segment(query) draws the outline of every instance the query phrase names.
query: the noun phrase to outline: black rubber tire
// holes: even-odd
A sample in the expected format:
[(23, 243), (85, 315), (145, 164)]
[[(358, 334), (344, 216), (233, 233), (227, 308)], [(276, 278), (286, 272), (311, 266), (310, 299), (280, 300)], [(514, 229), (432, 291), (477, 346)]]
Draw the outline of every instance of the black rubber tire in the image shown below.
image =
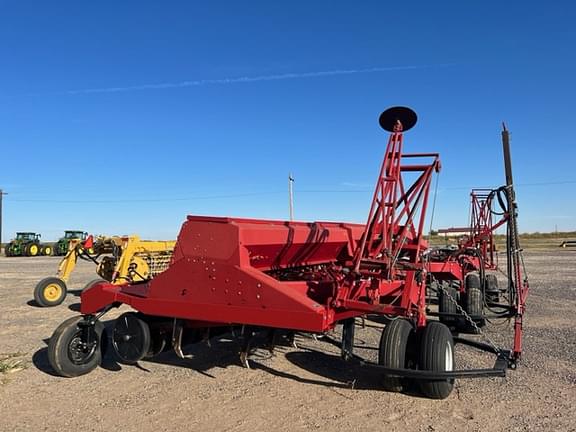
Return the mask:
[(498, 290), (498, 280), (496, 275), (492, 273), (488, 274), (487, 273), (485, 277), (486, 281), (486, 289), (491, 290)]
[(484, 290), (486, 297), (487, 302), (492, 303), (499, 303), (500, 293), (498, 286), (498, 281), (496, 275), (491, 273), (492, 274), (486, 274), (485, 279), (485, 290)]
[(122, 363), (130, 365), (136, 364), (140, 360), (147, 356), (151, 349), (151, 338), (150, 329), (148, 323), (139, 317), (137, 313), (132, 312), (128, 312), (123, 314), (115, 320), (114, 327), (112, 333), (112, 345), (117, 356)]
[[(453, 337), (448, 327), (441, 323), (436, 321), (430, 321), (423, 329), (420, 340), (420, 349), (418, 363), (419, 370), (440, 371), (454, 370), (454, 344)], [(420, 380), (419, 382), (421, 393), (426, 397), (433, 399), (444, 399), (449, 396), (454, 386), (454, 379), (449, 380)]]
[(481, 290), (477, 288), (469, 288), (466, 293), (466, 306), (465, 310), (472, 318), (478, 327), (482, 327), (485, 326), (485, 319), (483, 315), (483, 298)]
[[(63, 302), (67, 294), (67, 287), (65, 282), (59, 278), (55, 277), (47, 277), (38, 282), (34, 289), (34, 299), (38, 306), (43, 307), (51, 307), (59, 305)], [(60, 291), (56, 297), (50, 295), (50, 285), (57, 285)]]
[[(458, 312), (456, 304), (457, 304), (459, 296), (458, 290), (454, 287), (450, 285), (444, 285), (444, 290), (439, 288), (438, 291), (438, 308), (440, 313), (444, 313), (457, 314)], [(440, 322), (444, 323), (448, 325), (454, 325), (458, 321), (458, 317), (439, 316)], [(453, 301), (448, 296), (452, 297)], [(444, 292), (446, 291), (448, 295)]]
[[(415, 344), (415, 334), (413, 325), (406, 319), (399, 318), (392, 321), (383, 329), (380, 340), (379, 349), (378, 363), (384, 367), (399, 369), (412, 368), (413, 360), (413, 348)], [(383, 376), (382, 385), (385, 390), (395, 392), (401, 392), (408, 384), (408, 379), (397, 377)]]
[(57, 256), (62, 256), (66, 255), (65, 251), (63, 251), (60, 244), (58, 242), (54, 247), (54, 255)]
[(52, 246), (48, 245), (45, 245), (41, 247), (40, 254), (43, 256), (50, 256), (53, 254), (53, 250)]
[(105, 339), (103, 336), (104, 330), (104, 326), (101, 322), (97, 321), (95, 325), (95, 333), (96, 339), (93, 347), (88, 350), (85, 359), (73, 359), (73, 351), (80, 338), (82, 330), (77, 324), (84, 318), (81, 316), (76, 316), (68, 319), (58, 326), (51, 337), (48, 346), (48, 359), (51, 366), (58, 375), (65, 377), (77, 377), (89, 373), (101, 364), (102, 358), (102, 352), (101, 345)]
[(465, 309), (468, 314), (476, 320), (482, 315), (482, 308), (483, 306), (481, 289), (472, 287), (467, 289), (466, 294), (466, 307)]
[(484, 302), (479, 275), (475, 273), (470, 273), (466, 276), (465, 283), (466, 289), (464, 299), (464, 310), (472, 317), (474, 321), (479, 327), (483, 327), (485, 325), (485, 321), (483, 313)]
[(481, 284), (479, 275), (476, 273), (468, 273), (465, 278), (465, 287), (466, 289), (471, 288), (475, 288), (479, 289), (481, 288)]

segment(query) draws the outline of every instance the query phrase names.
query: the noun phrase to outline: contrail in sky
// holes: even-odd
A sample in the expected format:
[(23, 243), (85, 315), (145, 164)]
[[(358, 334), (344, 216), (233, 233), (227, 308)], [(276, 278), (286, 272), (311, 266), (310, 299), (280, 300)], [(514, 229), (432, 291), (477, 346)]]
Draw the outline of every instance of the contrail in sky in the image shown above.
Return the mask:
[(453, 64), (440, 64), (436, 65), (422, 65), (381, 67), (377, 67), (361, 69), (345, 69), (298, 73), (289, 73), (268, 75), (236, 77), (237, 78), (206, 79), (189, 81), (171, 82), (130, 86), (97, 88), (73, 90), (62, 92), (59, 94), (77, 95), (81, 94), (126, 92), (133, 91), (163, 89), (194, 87), (210, 85), (220, 85), (269, 81), (273, 81), (334, 76), (345, 75), (374, 73), (407, 70), (429, 69), (439, 67), (444, 67), (453, 66)]

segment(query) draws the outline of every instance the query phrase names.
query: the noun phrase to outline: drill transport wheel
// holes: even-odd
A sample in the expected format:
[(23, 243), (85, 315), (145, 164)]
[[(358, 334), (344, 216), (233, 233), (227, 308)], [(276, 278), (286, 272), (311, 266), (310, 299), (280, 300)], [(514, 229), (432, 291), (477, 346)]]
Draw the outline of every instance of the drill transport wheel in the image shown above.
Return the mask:
[(104, 325), (98, 320), (93, 326), (86, 322), (82, 316), (75, 316), (63, 322), (54, 332), (50, 339), (48, 346), (48, 359), (51, 366), (58, 375), (65, 377), (75, 377), (86, 374), (90, 372), (100, 365), (102, 358), (102, 354), (101, 345), (105, 339), (104, 334)]
[[(445, 285), (444, 290), (440, 289), (438, 291), (438, 307), (440, 313), (457, 314), (458, 312), (456, 304), (457, 304), (459, 295), (458, 290), (454, 287), (449, 285)], [(444, 316), (440, 315), (439, 320), (443, 323), (447, 325), (455, 325), (458, 319), (457, 317), (453, 316)]]
[(47, 277), (38, 282), (34, 290), (34, 299), (38, 306), (43, 307), (49, 307), (56, 306), (62, 303), (66, 297), (67, 293), (67, 287), (64, 281), (56, 277)]
[(500, 299), (500, 291), (498, 287), (498, 282), (497, 278), (495, 274), (487, 274), (485, 277), (485, 291), (486, 299), (488, 303), (498, 303)]
[(123, 314), (115, 320), (112, 336), (112, 345), (117, 355), (122, 363), (131, 365), (135, 364), (146, 356), (151, 350), (151, 335), (149, 325), (135, 313), (128, 312)]
[[(433, 371), (453, 371), (455, 368), (454, 353), (454, 343), (452, 335), (448, 327), (441, 323), (436, 321), (430, 321), (425, 327), (421, 336), (420, 345), (420, 350), (418, 363), (419, 369)], [(421, 380), (419, 384), (422, 394), (426, 397), (434, 399), (444, 399), (450, 395), (454, 385), (454, 379), (447, 380)]]
[(466, 289), (463, 301), (463, 306), (466, 313), (472, 317), (477, 326), (481, 328), (486, 324), (483, 313), (484, 305), (480, 279), (476, 273), (469, 273), (465, 279), (465, 285)]
[[(380, 340), (378, 362), (382, 366), (397, 369), (411, 369), (411, 349), (414, 343), (415, 332), (413, 326), (408, 320), (399, 318), (392, 321), (383, 329)], [(407, 379), (398, 377), (384, 376), (383, 381), (383, 388), (388, 391), (394, 392), (398, 392), (402, 391), (407, 383)]]

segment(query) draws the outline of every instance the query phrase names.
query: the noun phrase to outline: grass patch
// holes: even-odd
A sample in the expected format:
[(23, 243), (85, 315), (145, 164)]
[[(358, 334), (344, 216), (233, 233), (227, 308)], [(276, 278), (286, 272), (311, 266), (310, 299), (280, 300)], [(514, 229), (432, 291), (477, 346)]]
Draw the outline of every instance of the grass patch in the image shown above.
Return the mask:
[(0, 354), (0, 374), (7, 374), (17, 372), (22, 370), (26, 368), (26, 365), (21, 357), (25, 356), (25, 353), (16, 352), (18, 353)]

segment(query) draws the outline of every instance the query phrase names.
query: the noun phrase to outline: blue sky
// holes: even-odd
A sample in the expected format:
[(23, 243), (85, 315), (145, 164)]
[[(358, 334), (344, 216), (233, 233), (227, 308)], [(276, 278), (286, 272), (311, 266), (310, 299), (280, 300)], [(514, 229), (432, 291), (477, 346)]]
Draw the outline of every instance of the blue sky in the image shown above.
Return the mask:
[(390, 105), (411, 105), (419, 114), (419, 124), (405, 136), (405, 151), (438, 151), (443, 164), (433, 224), (435, 228), (466, 224), (468, 215), (468, 192), (472, 186), (498, 186), (504, 182), (499, 127), (504, 119), (512, 133), (512, 149), (522, 231), (576, 230), (574, 101), (576, 97), (575, 7), (568, 1), (545, 5), (540, 2), (403, 2), (393, 7), (386, 2), (302, 1), (283, 2), (99, 1), (0, 1), (0, 186), (5, 190), (3, 239), (21, 230), (39, 231), (48, 240), (57, 238), (66, 228), (79, 228), (95, 233), (118, 234), (138, 233), (148, 238), (174, 238), (187, 213), (274, 218), (288, 218), (287, 173), (295, 176), (296, 219), (364, 221), (387, 137), (377, 124), (378, 113)]

